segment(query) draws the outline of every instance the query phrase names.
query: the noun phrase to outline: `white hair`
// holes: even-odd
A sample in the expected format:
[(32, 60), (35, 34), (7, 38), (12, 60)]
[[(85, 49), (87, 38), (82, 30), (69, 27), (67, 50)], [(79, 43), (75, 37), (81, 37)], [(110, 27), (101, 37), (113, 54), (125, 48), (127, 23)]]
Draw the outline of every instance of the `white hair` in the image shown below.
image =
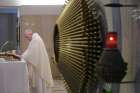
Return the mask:
[(27, 30), (26, 28), (24, 32), (27, 33), (33, 33), (32, 29), (28, 28)]

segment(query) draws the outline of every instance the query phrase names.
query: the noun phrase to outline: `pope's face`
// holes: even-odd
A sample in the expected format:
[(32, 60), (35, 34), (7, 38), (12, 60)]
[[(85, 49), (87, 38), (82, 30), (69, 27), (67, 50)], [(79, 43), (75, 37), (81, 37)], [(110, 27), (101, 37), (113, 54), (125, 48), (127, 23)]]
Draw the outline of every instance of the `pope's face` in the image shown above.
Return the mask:
[(25, 32), (24, 34), (25, 38), (29, 40), (30, 42), (32, 39), (32, 33), (30, 32)]

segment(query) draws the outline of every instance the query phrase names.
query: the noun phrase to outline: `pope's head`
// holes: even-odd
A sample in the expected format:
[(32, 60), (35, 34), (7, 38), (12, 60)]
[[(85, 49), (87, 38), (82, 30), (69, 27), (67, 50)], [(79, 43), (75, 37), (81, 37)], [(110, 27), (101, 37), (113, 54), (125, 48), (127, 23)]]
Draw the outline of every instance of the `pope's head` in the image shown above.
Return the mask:
[(33, 33), (31, 29), (26, 29), (24, 33), (25, 38), (29, 40), (30, 42), (32, 39), (32, 37)]

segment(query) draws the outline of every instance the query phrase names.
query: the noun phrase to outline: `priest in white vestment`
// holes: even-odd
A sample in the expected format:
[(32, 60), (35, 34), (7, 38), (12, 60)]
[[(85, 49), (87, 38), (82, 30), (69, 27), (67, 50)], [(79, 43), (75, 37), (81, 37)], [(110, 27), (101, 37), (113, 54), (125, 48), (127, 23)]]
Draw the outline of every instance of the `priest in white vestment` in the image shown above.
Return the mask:
[(51, 69), (49, 61), (49, 59), (44, 43), (42, 39), (39, 35), (38, 33), (32, 33), (31, 29), (27, 29), (24, 34), (26, 39), (27, 38), (30, 41), (29, 45), (25, 52), (22, 54), (22, 58), (28, 63), (29, 76), (30, 88), (31, 92), (29, 93), (51, 93), (51, 88), (52, 88), (54, 84), (52, 76)]

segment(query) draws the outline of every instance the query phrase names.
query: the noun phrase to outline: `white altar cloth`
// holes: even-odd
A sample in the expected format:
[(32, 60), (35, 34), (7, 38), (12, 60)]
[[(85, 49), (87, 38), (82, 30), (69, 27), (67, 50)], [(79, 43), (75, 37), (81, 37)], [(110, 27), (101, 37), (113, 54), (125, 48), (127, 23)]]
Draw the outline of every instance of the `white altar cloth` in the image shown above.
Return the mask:
[(0, 93), (29, 93), (29, 86), (28, 75), (27, 64), (23, 61), (19, 62), (0, 62)]

